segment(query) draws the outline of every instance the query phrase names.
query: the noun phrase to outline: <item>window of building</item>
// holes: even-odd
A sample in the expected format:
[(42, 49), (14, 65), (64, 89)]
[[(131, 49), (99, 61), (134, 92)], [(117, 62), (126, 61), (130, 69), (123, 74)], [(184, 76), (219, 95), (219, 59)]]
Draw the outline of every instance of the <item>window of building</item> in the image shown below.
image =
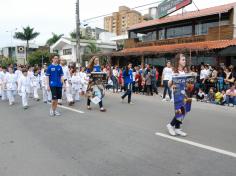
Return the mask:
[(144, 42), (155, 41), (156, 39), (156, 31), (152, 31), (154, 32), (150, 32), (146, 34), (144, 34), (142, 35), (141, 40)]
[(63, 51), (63, 55), (72, 55), (72, 49), (64, 49)]
[(158, 37), (159, 40), (164, 40), (165, 38), (165, 29), (162, 29), (158, 31), (159, 35), (159, 39)]
[(192, 36), (192, 26), (182, 26), (180, 27), (176, 27), (167, 29), (167, 38), (174, 38), (183, 37), (187, 37)]
[[(195, 35), (204, 35), (208, 34), (209, 27), (210, 28), (219, 26), (219, 22), (218, 21), (216, 22), (200, 23), (195, 26)], [(222, 21), (220, 22), (220, 26), (227, 25), (229, 25), (229, 21), (227, 20)]]

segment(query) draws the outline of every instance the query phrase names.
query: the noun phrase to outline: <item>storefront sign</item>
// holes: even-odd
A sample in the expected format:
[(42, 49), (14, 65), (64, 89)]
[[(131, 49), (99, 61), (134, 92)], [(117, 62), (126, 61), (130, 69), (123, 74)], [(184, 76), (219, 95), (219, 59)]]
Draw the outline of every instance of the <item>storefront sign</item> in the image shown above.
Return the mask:
[(158, 14), (158, 18), (161, 18), (166, 16), (186, 6), (192, 3), (192, 0), (166, 0), (160, 4), (157, 9)]

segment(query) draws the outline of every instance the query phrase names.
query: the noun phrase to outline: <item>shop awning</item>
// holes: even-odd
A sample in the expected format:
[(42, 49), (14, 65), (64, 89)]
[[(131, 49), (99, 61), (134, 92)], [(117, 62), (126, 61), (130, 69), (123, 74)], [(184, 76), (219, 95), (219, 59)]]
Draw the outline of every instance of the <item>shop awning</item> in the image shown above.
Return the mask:
[(113, 52), (112, 55), (115, 56), (123, 56), (142, 55), (151, 55), (156, 54), (175, 53), (181, 52), (208, 51), (218, 49), (223, 49), (232, 46), (236, 46), (236, 39), (232, 39), (234, 40), (227, 40), (207, 41), (202, 42), (188, 43), (177, 44), (167, 45), (152, 46), (144, 47), (130, 48), (117, 52)]
[(232, 46), (228, 47), (219, 52), (220, 57), (221, 56), (225, 56), (223, 57), (228, 56), (236, 56), (236, 46)]

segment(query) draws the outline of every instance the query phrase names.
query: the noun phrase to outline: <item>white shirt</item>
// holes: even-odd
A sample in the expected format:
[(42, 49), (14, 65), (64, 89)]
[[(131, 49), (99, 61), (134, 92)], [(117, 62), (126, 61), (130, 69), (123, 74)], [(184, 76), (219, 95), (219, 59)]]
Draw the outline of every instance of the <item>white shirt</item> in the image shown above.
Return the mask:
[(17, 90), (17, 77), (13, 72), (12, 74), (8, 73), (5, 75), (4, 83), (5, 81), (7, 90)]
[(113, 69), (113, 76), (114, 76), (118, 78), (119, 77), (119, 73), (117, 69)]
[(204, 69), (202, 71), (201, 69), (200, 75), (200, 79), (206, 79), (209, 75), (209, 74), (208, 70)]
[(172, 68), (165, 67), (163, 71), (163, 80), (172, 80), (173, 71)]
[(17, 75), (17, 80), (19, 80), (22, 75), (22, 71), (18, 70), (16, 70), (15, 73), (16, 77)]
[(63, 75), (64, 79), (68, 79), (69, 75), (70, 75), (68, 66), (62, 66), (62, 68), (64, 76)]
[(22, 75), (19, 79), (18, 81), (19, 83), (18, 89), (19, 91), (29, 93), (30, 92), (31, 80), (29, 76), (26, 76)]

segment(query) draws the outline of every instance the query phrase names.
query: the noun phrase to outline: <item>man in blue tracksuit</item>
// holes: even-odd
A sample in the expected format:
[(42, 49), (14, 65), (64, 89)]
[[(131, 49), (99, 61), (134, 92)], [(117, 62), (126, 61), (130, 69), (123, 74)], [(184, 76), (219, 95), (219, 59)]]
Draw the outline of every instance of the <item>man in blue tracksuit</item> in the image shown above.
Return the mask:
[(133, 76), (132, 64), (130, 62), (126, 67), (126, 68), (123, 72), (123, 81), (125, 88), (126, 92), (125, 93), (121, 98), (122, 98), (122, 103), (123, 101), (127, 95), (128, 97), (128, 103), (130, 104), (134, 104), (131, 101), (132, 90)]

